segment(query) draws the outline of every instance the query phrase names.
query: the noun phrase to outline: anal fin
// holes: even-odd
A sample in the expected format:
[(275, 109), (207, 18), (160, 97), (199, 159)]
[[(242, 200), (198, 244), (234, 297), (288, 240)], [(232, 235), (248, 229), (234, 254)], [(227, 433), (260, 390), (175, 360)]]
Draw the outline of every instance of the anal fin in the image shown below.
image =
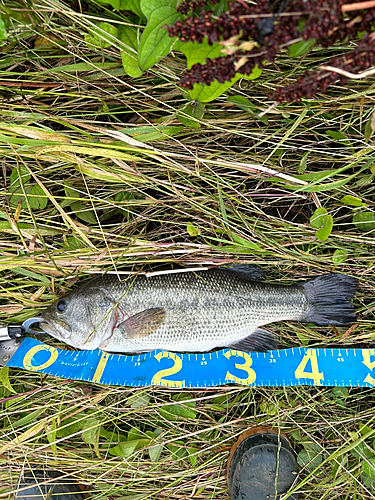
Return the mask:
[(278, 337), (274, 334), (264, 329), (259, 328), (249, 335), (249, 336), (234, 344), (226, 346), (238, 350), (248, 352), (266, 352), (270, 350), (277, 349), (278, 341)]

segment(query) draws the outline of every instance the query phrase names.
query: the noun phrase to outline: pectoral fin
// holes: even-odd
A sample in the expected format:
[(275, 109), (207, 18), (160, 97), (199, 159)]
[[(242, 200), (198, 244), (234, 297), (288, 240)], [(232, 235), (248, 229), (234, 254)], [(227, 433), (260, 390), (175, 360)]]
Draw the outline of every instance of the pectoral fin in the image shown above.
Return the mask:
[(276, 335), (264, 329), (258, 328), (252, 333), (247, 337), (236, 343), (226, 346), (238, 350), (248, 352), (266, 352), (277, 348), (278, 340)]
[(115, 327), (122, 331), (127, 338), (139, 338), (146, 337), (152, 334), (160, 327), (164, 320), (166, 313), (163, 308), (152, 308), (140, 312), (128, 318), (124, 321)]

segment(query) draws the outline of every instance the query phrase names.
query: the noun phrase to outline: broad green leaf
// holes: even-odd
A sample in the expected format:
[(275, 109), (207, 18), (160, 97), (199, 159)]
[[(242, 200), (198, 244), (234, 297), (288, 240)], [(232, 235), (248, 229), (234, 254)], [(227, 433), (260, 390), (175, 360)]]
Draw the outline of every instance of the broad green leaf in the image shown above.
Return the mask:
[(82, 434), (82, 437), (86, 444), (94, 445), (98, 440), (100, 429), (100, 424), (99, 420), (95, 417), (89, 417), (84, 423)]
[(303, 450), (301, 451), (300, 451), (297, 457), (297, 462), (301, 467), (305, 467), (309, 470), (312, 471), (322, 463), (322, 456), (310, 451)]
[(141, 18), (145, 18), (140, 6), (140, 0), (120, 0), (120, 10), (129, 10), (133, 12)]
[(332, 230), (333, 224), (333, 220), (332, 216), (328, 214), (325, 208), (321, 207), (321, 208), (316, 209), (314, 213), (310, 219), (310, 224), (313, 228), (318, 229), (315, 235), (318, 240), (324, 241), (328, 238)]
[(72, 188), (69, 184), (64, 181), (64, 187), (65, 195), (68, 199), (69, 197), (69, 205), (72, 200), (75, 200), (80, 197), (80, 193), (76, 189)]
[[(348, 396), (348, 389), (345, 387), (334, 387), (332, 390), (334, 397), (345, 398)], [(371, 430), (370, 428), (369, 430)]]
[(139, 66), (142, 70), (146, 70), (155, 64), (169, 53), (171, 47), (176, 39), (169, 36), (166, 26), (171, 25), (180, 17), (177, 11), (177, 4), (176, 0), (141, 0), (140, 5), (142, 11), (148, 20), (147, 25), (142, 35), (141, 41), (138, 48), (138, 62)]
[(50, 280), (44, 274), (31, 271), (29, 269), (19, 268), (21, 267), (16, 267), (12, 269), (14, 273), (34, 279), (37, 281), (39, 281), (50, 284)]
[(143, 73), (138, 64), (138, 56), (137, 52), (138, 46), (138, 35), (139, 29), (131, 26), (120, 26), (118, 29), (118, 35), (119, 39), (122, 44), (119, 44), (120, 51), (122, 59), (122, 63), (125, 71), (130, 77), (136, 78), (142, 75)]
[(190, 236), (197, 236), (201, 234), (201, 233), (199, 228), (194, 226), (190, 221), (187, 225), (187, 232), (188, 232)]
[(201, 102), (209, 102), (215, 99), (221, 95), (240, 79), (242, 78), (251, 80), (258, 78), (262, 73), (262, 71), (257, 65), (249, 76), (243, 75), (237, 73), (230, 82), (226, 82), (222, 84), (216, 81), (212, 82), (210, 86), (208, 86), (198, 83), (194, 84), (193, 90), (189, 90), (189, 95), (192, 100), (197, 100)]
[(97, 219), (96, 219), (94, 211), (86, 208), (82, 203), (78, 202), (71, 202), (70, 206), (72, 210), (78, 218), (90, 224), (97, 224)]
[(73, 417), (70, 417), (63, 421), (61, 423), (57, 431), (57, 437), (68, 437), (81, 431), (84, 425), (85, 421), (85, 415), (82, 413), (78, 414)]
[[(239, 78), (252, 79), (258, 78), (263, 71), (256, 66), (250, 76), (237, 74), (230, 82), (226, 82), (222, 84), (215, 80), (211, 85), (207, 86), (199, 83), (195, 83), (193, 89), (188, 91), (189, 95), (192, 100), (197, 100), (201, 102), (209, 102), (217, 98), (233, 85)], [(187, 69), (190, 69), (195, 63), (205, 64), (207, 58), (213, 59), (220, 56), (222, 48), (221, 44), (215, 43), (211, 45), (208, 44), (207, 38), (204, 38), (202, 43), (194, 42), (188, 42), (182, 45), (180, 49), (185, 55), (187, 58)]]
[(19, 169), (20, 174), (19, 176), (18, 169), (14, 168), (11, 173), (9, 181), (10, 181), (10, 186), (12, 187), (16, 185), (20, 185), (20, 176), (24, 185), (25, 184), (29, 181), (29, 180), (31, 176), (29, 172), (26, 167), (21, 166)]
[(232, 103), (250, 114), (254, 117), (258, 119), (263, 123), (267, 125), (268, 124), (268, 120), (267, 116), (263, 116), (261, 117), (257, 116), (260, 110), (254, 105), (250, 102), (251, 101), (243, 96), (237, 95), (236, 96), (232, 96), (227, 99), (227, 101)]
[(133, 12), (137, 15), (142, 18), (144, 18), (144, 17), (140, 8), (140, 0), (96, 0), (101, 4), (106, 5), (110, 5), (117, 11), (124, 10), (122, 11), (128, 10)]
[(370, 427), (367, 425), (360, 422), (359, 424), (359, 431), (361, 434), (363, 436), (367, 434), (375, 432), (373, 431), (375, 430), (371, 427)]
[(188, 456), (188, 452), (186, 448), (184, 443), (181, 441), (174, 441), (173, 443), (167, 444), (168, 449), (170, 450), (173, 458), (177, 460), (182, 459)]
[(370, 448), (367, 446), (365, 442), (361, 439), (356, 446), (349, 450), (352, 455), (356, 458), (360, 460), (362, 460), (374, 458), (374, 455)]
[(310, 151), (308, 151), (303, 154), (303, 155), (298, 166), (297, 167), (297, 173), (299, 174), (303, 174), (307, 167), (307, 157), (310, 153)]
[(51, 420), (51, 424), (47, 424), (46, 429), (46, 436), (49, 443), (54, 456), (57, 456), (57, 454), (56, 438), (57, 432), (57, 422), (56, 418), (52, 418)]
[(371, 488), (372, 492), (375, 488), (375, 479), (364, 472), (362, 472), (361, 477), (361, 481), (364, 487), (369, 488)]
[(375, 131), (375, 111), (373, 111), (366, 123), (365, 128), (364, 134), (366, 142), (368, 142), (371, 138), (373, 135)]
[(163, 449), (163, 445), (159, 444), (152, 446), (148, 449), (148, 450), (151, 462), (156, 462), (159, 460), (161, 453)]
[(148, 404), (150, 400), (150, 396), (144, 392), (140, 392), (140, 393), (136, 392), (136, 393), (129, 397), (128, 402), (127, 402), (130, 406), (132, 408), (139, 408), (146, 407)]
[(360, 198), (352, 196), (353, 195), (345, 195), (340, 201), (341, 203), (346, 205), (358, 207), (362, 206), (366, 206), (368, 205), (364, 204)]
[(289, 57), (295, 58), (300, 56), (304, 54), (314, 46), (317, 40), (313, 38), (306, 41), (297, 42), (289, 46)]
[(375, 214), (372, 212), (367, 211), (365, 212), (357, 212), (353, 217), (353, 224), (355, 224), (358, 228), (359, 229), (363, 231), (370, 231), (375, 229)]
[(317, 229), (323, 227), (326, 223), (326, 219), (327, 211), (324, 207), (316, 209), (314, 213), (310, 219), (310, 224), (313, 228)]
[(375, 456), (374, 458), (370, 458), (367, 460), (362, 462), (362, 470), (372, 478), (374, 479), (375, 477)]
[(261, 251), (261, 246), (258, 244), (239, 236), (232, 234), (233, 239), (235, 243), (244, 247), (247, 248), (259, 251)]
[(157, 140), (164, 140), (171, 136), (175, 135), (182, 131), (185, 128), (181, 126), (146, 126), (142, 127), (132, 127), (124, 129), (120, 129), (120, 132), (130, 135), (138, 141), (146, 143), (151, 142)]
[(343, 133), (339, 131), (327, 130), (327, 135), (332, 138), (338, 140), (347, 139), (347, 138)]
[(7, 32), (5, 26), (5, 24), (2, 18), (0, 16), (0, 40), (6, 40), (7, 38)]
[(19, 428), (24, 426), (32, 422), (36, 421), (45, 410), (43, 409), (39, 409), (25, 415), (25, 416), (17, 420), (13, 423), (13, 427), (15, 428)]
[(303, 440), (303, 445), (306, 451), (313, 453), (318, 454), (322, 451), (322, 447), (320, 444), (313, 441)]
[(188, 453), (190, 462), (193, 467), (196, 463), (198, 458), (198, 449), (193, 447), (189, 447), (191, 448), (188, 448)]
[(321, 241), (323, 241), (327, 240), (332, 230), (333, 226), (333, 217), (330, 215), (326, 215), (325, 225), (319, 229), (318, 230), (315, 235), (315, 237)]
[(343, 264), (341, 263), (345, 262), (348, 256), (348, 251), (344, 249), (336, 249), (332, 257), (333, 263), (336, 265)]
[(84, 248), (87, 246), (77, 238), (73, 236), (70, 236), (66, 238), (66, 244), (65, 246), (71, 249), (75, 249)]
[(17, 393), (13, 388), (9, 380), (9, 368), (7, 367), (2, 367), (0, 370), (0, 383), (10, 392), (14, 394), (18, 394)]
[(34, 184), (27, 196), (30, 208), (33, 209), (43, 209), (47, 206), (48, 200), (48, 199), (42, 188), (37, 184)]
[(99, 4), (110, 5), (117, 11), (119, 11), (121, 6), (121, 0), (97, 0)]
[(116, 40), (113, 39), (113, 37), (117, 39), (118, 37), (118, 29), (114, 26), (109, 23), (105, 22), (99, 22), (96, 28), (92, 28), (89, 33), (84, 36), (85, 41), (88, 46), (92, 45), (104, 48), (111, 46), (116, 44)]
[(132, 454), (135, 450), (147, 446), (154, 437), (153, 433), (143, 433), (137, 428), (132, 428), (129, 432), (127, 441), (121, 442), (113, 448), (109, 450), (109, 453), (116, 456), (120, 456), (126, 458)]
[(327, 130), (327, 135), (333, 139), (338, 140), (340, 143), (345, 145), (351, 149), (353, 149), (352, 146), (350, 142), (344, 134), (340, 131)]
[[(195, 403), (193, 400), (184, 404), (166, 405), (160, 408), (160, 414), (165, 418), (170, 421), (178, 421), (182, 418), (194, 420), (196, 418)], [(188, 397), (182, 393), (175, 395), (172, 399), (177, 402), (182, 402), (188, 399), (191, 399), (192, 396)]]
[(199, 102), (189, 103), (180, 107), (178, 112), (177, 117), (181, 123), (187, 127), (192, 128), (198, 128), (201, 126), (198, 120), (200, 120), (203, 118), (205, 106)]
[(236, 96), (232, 96), (228, 97), (227, 101), (234, 104), (245, 111), (249, 112), (252, 115), (254, 115), (259, 111), (257, 107), (251, 103), (251, 101), (243, 96), (237, 95)]
[(130, 441), (138, 439), (144, 439), (144, 434), (141, 430), (136, 427), (133, 427), (129, 430), (128, 435), (128, 441)]
[(187, 419), (194, 420), (196, 416), (196, 412), (193, 410), (182, 405), (168, 405), (170, 406), (165, 406), (160, 409), (160, 413), (166, 420), (173, 421), (181, 421), (181, 419)]
[(117, 445), (109, 450), (110, 455), (119, 456), (125, 458), (129, 457), (135, 450), (137, 446), (139, 440), (131, 440), (133, 441), (128, 441), (122, 442)]
[(197, 63), (205, 64), (207, 58), (213, 59), (220, 56), (221, 51), (223, 46), (217, 43), (213, 43), (212, 45), (209, 45), (207, 38), (204, 38), (202, 43), (194, 42), (188, 42), (184, 44), (180, 47), (181, 52), (184, 53), (187, 59), (187, 69), (190, 70), (193, 65)]
[(274, 401), (269, 401), (265, 399), (261, 402), (259, 406), (260, 410), (270, 416), (278, 415), (279, 411), (280, 406), (281, 408), (281, 402), (276, 405)]

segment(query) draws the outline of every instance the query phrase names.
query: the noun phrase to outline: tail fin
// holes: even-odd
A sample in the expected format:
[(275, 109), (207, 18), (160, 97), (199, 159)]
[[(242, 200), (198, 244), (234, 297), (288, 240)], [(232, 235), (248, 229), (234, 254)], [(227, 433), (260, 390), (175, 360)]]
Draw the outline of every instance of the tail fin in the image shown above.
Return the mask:
[(308, 323), (320, 324), (341, 325), (356, 322), (356, 317), (353, 305), (350, 300), (355, 296), (358, 285), (358, 279), (338, 273), (330, 273), (312, 279), (307, 281), (302, 285), (308, 301), (308, 307), (306, 316), (302, 321)]

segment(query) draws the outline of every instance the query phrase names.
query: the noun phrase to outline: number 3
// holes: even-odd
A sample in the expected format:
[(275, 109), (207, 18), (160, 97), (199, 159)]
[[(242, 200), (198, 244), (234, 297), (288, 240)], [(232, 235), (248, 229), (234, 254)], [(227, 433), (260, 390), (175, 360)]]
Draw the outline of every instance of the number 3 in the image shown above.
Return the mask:
[(256, 373), (251, 367), (252, 363), (252, 359), (249, 354), (242, 352), (243, 351), (229, 350), (231, 351), (225, 352), (224, 356), (229, 360), (231, 356), (241, 357), (244, 358), (244, 363), (241, 364), (235, 363), (235, 368), (240, 369), (238, 370), (243, 370), (247, 373), (248, 377), (246, 378), (240, 378), (233, 375), (227, 370), (226, 377), (226, 381), (235, 383), (243, 385), (249, 385), (254, 383), (256, 379)]

